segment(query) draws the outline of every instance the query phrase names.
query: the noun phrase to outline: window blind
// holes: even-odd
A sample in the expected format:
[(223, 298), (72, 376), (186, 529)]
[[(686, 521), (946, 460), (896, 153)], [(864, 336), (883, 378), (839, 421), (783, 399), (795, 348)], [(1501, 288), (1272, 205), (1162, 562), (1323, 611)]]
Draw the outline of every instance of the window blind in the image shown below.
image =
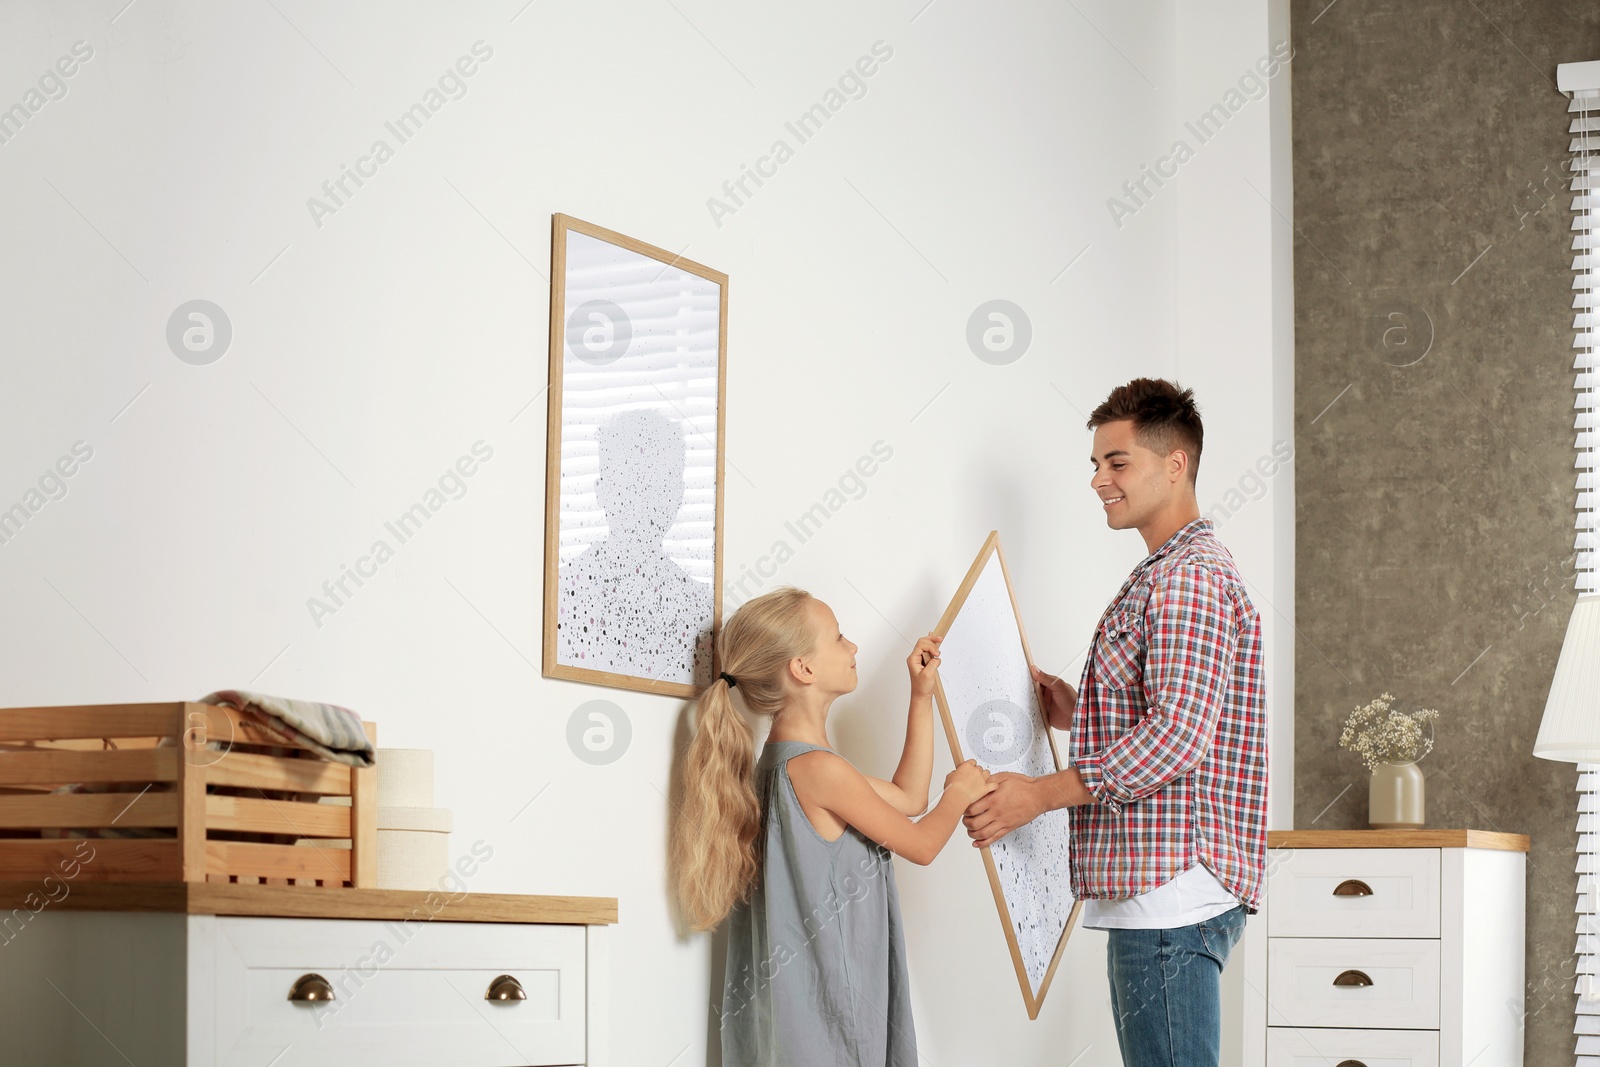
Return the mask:
[(1582, 594), (1600, 591), (1596, 576), (1597, 526), (1596, 496), (1597, 434), (1596, 409), (1600, 404), (1600, 391), (1596, 387), (1596, 292), (1600, 287), (1600, 266), (1596, 239), (1600, 177), (1600, 89), (1575, 90), (1570, 103), (1570, 167), (1572, 197), (1572, 249), (1575, 369), (1578, 491), (1577, 541), (1577, 591)]
[(1597, 906), (1597, 892), (1600, 886), (1600, 808), (1600, 764), (1578, 764), (1578, 823), (1579, 839), (1577, 861), (1578, 887), (1574, 991), (1577, 996), (1575, 1027), (1577, 1067), (1600, 1067), (1600, 976), (1596, 973), (1600, 958), (1600, 910)]
[[(1572, 258), (1574, 323), (1577, 498), (1577, 592), (1583, 596), (1600, 591), (1596, 576), (1597, 520), (1597, 417), (1600, 395), (1596, 379), (1596, 293), (1600, 288), (1600, 249), (1595, 246), (1600, 200), (1600, 62), (1562, 65), (1558, 71), (1558, 88), (1572, 94), (1569, 109)], [(1574, 993), (1577, 997), (1574, 1031), (1576, 1067), (1600, 1067), (1600, 764), (1578, 765), (1578, 882)]]

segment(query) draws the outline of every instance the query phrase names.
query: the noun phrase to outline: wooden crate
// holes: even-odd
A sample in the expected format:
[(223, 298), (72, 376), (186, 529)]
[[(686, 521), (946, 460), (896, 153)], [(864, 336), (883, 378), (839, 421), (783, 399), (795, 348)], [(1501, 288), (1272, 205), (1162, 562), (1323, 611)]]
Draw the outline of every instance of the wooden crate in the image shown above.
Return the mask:
[[(370, 888), (376, 885), (376, 771), (332, 762), (266, 734), (252, 718), (231, 708), (191, 703), (144, 704), (0, 709), (0, 881), (46, 879), (127, 882), (231, 882), (253, 884)], [(286, 835), (327, 845), (266, 843), (239, 839), (243, 835)], [(83, 837), (81, 832), (156, 831), (161, 837)], [(51, 790), (71, 782), (120, 791), (55, 794)], [(349, 797), (349, 804), (316, 802), (320, 797)], [(363, 723), (369, 740), (377, 741), (375, 724)]]

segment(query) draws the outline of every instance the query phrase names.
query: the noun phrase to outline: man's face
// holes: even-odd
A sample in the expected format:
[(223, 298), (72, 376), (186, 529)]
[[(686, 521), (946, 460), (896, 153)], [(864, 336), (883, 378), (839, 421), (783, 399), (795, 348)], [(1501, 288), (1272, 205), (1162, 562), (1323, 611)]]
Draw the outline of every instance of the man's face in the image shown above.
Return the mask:
[(1131, 419), (1104, 423), (1095, 429), (1091, 462), (1095, 467), (1090, 486), (1100, 499), (1111, 529), (1140, 528), (1143, 523), (1157, 515), (1170, 499), (1176, 487), (1167, 457), (1159, 455), (1138, 443)]

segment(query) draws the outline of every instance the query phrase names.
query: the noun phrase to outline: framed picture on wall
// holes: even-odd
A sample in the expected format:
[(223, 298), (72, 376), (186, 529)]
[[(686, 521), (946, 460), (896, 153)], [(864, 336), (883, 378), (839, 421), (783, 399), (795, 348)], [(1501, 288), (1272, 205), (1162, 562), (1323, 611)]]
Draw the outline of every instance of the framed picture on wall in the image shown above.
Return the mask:
[(727, 275), (611, 230), (559, 214), (553, 216), (544, 591), (543, 675), (676, 696), (692, 696), (714, 678), (714, 635), (720, 627), (727, 301)]

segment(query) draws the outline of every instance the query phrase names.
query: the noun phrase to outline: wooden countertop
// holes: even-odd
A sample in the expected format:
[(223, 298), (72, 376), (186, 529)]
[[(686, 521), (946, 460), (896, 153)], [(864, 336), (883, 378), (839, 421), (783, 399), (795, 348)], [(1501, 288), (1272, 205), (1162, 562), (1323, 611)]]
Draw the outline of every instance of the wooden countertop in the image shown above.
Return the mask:
[(127, 883), (75, 882), (57, 878), (50, 887), (39, 881), (0, 883), (0, 915), (8, 915), (15, 907), (36, 910), (158, 912), (215, 915), (347, 919), (408, 919), (465, 922), (549, 924), (615, 924), (618, 920), (617, 898), (471, 893), (452, 901), (445, 892), (199, 883)]
[(1422, 829), (1418, 830), (1310, 830), (1268, 831), (1267, 844), (1269, 848), (1460, 848), (1464, 847), (1528, 852), (1530, 843), (1527, 835), (1477, 830)]

